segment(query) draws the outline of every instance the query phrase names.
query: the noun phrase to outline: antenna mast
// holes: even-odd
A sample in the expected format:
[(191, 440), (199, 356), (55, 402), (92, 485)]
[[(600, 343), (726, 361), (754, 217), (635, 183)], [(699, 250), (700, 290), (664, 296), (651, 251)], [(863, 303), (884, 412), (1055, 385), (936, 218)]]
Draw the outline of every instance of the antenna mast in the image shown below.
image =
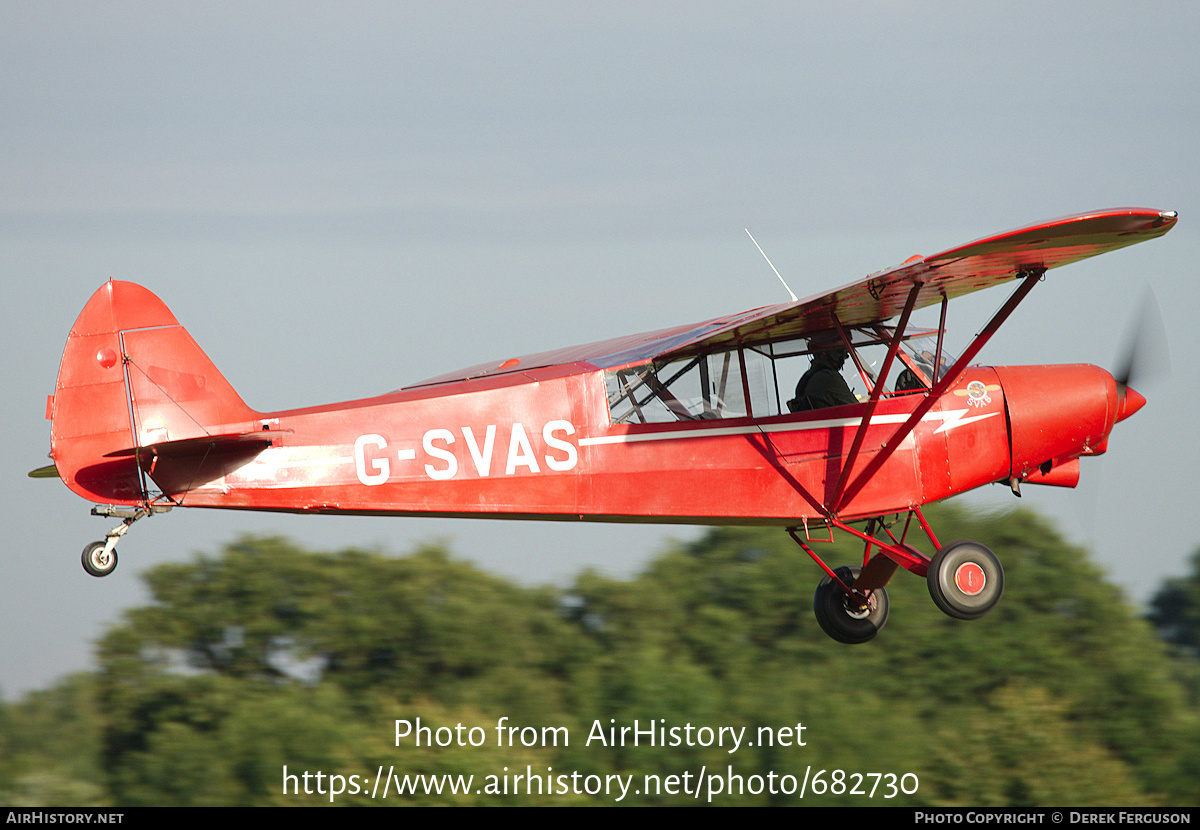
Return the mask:
[(762, 255), (788, 292), (793, 302), (797, 301), (797, 298), (778, 271), (754, 238), (748, 229), (744, 229)]

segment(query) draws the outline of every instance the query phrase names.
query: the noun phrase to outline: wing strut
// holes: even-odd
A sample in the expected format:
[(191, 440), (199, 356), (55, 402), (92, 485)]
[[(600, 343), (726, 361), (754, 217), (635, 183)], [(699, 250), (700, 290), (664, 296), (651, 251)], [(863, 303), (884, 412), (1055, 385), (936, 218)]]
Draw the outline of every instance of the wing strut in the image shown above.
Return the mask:
[(940, 315), (936, 348), (935, 357), (930, 380), (931, 384), (938, 383), (943, 351), (943, 343), (946, 325), (946, 319), (948, 304), (948, 297), (943, 295), (942, 301), (940, 305)]
[(959, 377), (990, 338), (1045, 273), (1046, 267), (1023, 269), (1016, 276), (1022, 280), (1006, 302), (993, 316), (955, 363), (933, 387), (905, 422), (888, 438), (879, 451), (833, 504), (831, 512), (835, 514), (851, 501), (894, 452), (921, 419)]
[(871, 418), (881, 396), (888, 374), (906, 330), (909, 318), (922, 288), (922, 283), (917, 282), (913, 286), (906, 301), (887, 352), (885, 359), (872, 387), (872, 391), (835, 488), (825, 504), (826, 513), (834, 513), (840, 504), (840, 499), (870, 424)]

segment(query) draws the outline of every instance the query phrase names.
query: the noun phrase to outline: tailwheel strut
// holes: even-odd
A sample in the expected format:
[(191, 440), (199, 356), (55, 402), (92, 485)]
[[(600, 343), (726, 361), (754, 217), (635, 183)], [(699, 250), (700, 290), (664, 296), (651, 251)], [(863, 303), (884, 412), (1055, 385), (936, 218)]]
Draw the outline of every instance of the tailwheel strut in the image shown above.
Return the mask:
[(104, 540), (90, 543), (84, 547), (81, 557), (82, 566), (87, 573), (95, 577), (105, 577), (115, 570), (118, 560), (116, 548), (117, 541), (126, 534), (134, 522), (148, 515), (169, 511), (173, 505), (149, 504), (145, 506), (133, 507), (93, 506), (92, 515), (121, 518), (121, 523), (107, 533)]

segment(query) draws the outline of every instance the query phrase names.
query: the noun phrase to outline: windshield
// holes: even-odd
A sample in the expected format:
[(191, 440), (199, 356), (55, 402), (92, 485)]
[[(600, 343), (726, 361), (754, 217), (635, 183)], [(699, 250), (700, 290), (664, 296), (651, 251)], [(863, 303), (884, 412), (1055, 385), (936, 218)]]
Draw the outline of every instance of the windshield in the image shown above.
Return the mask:
[[(934, 368), (935, 356), (937, 352), (937, 338), (933, 335), (917, 337), (903, 342), (902, 347), (908, 358), (905, 362), (908, 368), (921, 383), (921, 388), (929, 388), (951, 368), (957, 357), (943, 347), (938, 370), (935, 377)], [(897, 378), (897, 391), (901, 391), (901, 378)]]

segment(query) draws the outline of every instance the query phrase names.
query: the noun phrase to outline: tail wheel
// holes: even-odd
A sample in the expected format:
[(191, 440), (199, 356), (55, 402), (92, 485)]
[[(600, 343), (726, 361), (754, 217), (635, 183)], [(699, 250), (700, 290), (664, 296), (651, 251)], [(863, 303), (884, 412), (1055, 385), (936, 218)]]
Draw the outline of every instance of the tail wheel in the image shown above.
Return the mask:
[(81, 559), (84, 570), (94, 577), (104, 577), (111, 573), (117, 565), (117, 552), (114, 548), (106, 554), (105, 549), (106, 545), (105, 541), (99, 541), (88, 544), (83, 550)]
[(1003, 569), (998, 559), (990, 549), (976, 542), (960, 541), (941, 548), (929, 563), (927, 577), (929, 592), (935, 604), (946, 614), (959, 619), (970, 620), (984, 616), (997, 604), (1003, 594), (1004, 580)]
[[(827, 575), (819, 584), (814, 595), (814, 612), (820, 626), (825, 633), (836, 641), (849, 644), (860, 644), (872, 640), (887, 621), (889, 610), (888, 596), (884, 588), (874, 589), (866, 599), (850, 596), (834, 581)], [(860, 569), (843, 566), (833, 571), (846, 585), (852, 585), (860, 573)]]

